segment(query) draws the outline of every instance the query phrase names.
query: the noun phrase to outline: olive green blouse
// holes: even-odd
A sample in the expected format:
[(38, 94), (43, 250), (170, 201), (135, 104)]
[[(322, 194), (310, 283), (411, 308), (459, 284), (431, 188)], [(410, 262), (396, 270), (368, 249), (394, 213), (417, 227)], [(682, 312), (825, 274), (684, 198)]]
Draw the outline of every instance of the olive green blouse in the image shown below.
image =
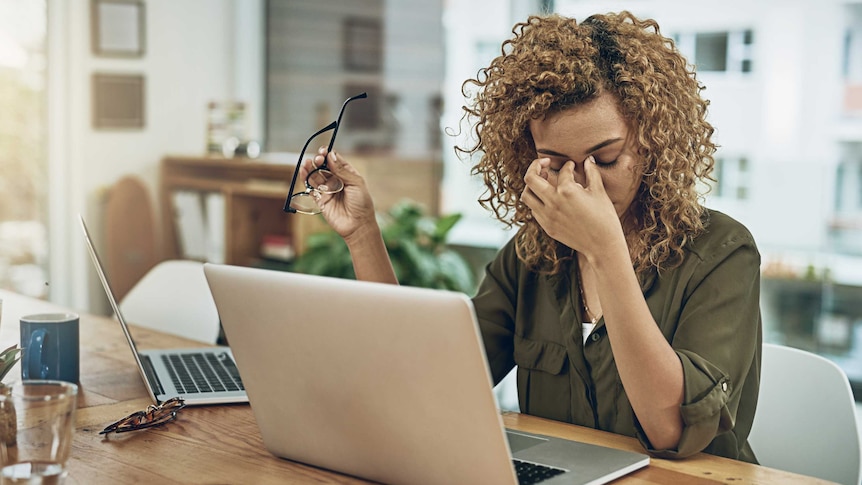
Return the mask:
[(752, 236), (742, 224), (719, 212), (710, 211), (707, 231), (687, 245), (683, 262), (678, 267), (641, 277), (641, 287), (652, 316), (681, 361), (684, 373), (684, 401), (680, 407), (684, 428), (677, 449), (653, 449), (635, 417), (616, 367), (603, 319), (599, 321), (584, 344), (576, 264), (568, 274), (549, 276), (529, 271), (516, 257), (514, 239), (508, 242), (486, 269), (485, 276), (473, 300), (494, 382), (499, 382), (516, 364), (520, 412), (639, 438), (647, 452), (661, 458), (682, 458), (701, 451), (756, 463), (756, 459), (747, 441), (755, 411), (759, 387), (761, 345), (760, 292), (760, 256)]

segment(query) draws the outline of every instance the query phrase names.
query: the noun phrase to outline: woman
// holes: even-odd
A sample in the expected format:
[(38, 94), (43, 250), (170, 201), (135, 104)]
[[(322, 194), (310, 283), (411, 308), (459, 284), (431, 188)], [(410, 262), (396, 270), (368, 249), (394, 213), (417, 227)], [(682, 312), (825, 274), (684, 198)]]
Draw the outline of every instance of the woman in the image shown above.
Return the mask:
[[(477, 88), (465, 113), (474, 119), (475, 144), (459, 150), (480, 157), (472, 172), (482, 176), (487, 190), (479, 202), (503, 222), (519, 229), (491, 263), (473, 301), (495, 383), (516, 365), (521, 412), (637, 437), (648, 452), (658, 457), (679, 458), (701, 451), (756, 463), (747, 439), (756, 406), (760, 360), (759, 254), (750, 233), (734, 219), (701, 206), (695, 184), (710, 177), (715, 149), (699, 82), (655, 22), (624, 13), (592, 16), (581, 23), (560, 16), (532, 17), (513, 28), (514, 37), (503, 44), (503, 53), (464, 86)], [(318, 167), (326, 155), (330, 169), (346, 183), (344, 192), (321, 199), (326, 220), (348, 242), (358, 279), (397, 283), (374, 217), (374, 209), (362, 177), (339, 155), (321, 150), (315, 159)], [(303, 163), (302, 176), (313, 166), (310, 160)]]

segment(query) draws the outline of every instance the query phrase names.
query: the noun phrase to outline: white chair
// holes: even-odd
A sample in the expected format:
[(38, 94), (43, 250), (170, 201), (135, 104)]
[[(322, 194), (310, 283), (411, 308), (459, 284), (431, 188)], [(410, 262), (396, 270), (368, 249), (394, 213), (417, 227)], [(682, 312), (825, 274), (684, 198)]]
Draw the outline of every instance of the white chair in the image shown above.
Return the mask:
[(520, 412), (517, 389), (517, 365), (494, 387), (494, 393), (498, 408), (502, 411), (509, 411)]
[(790, 347), (764, 343), (759, 400), (749, 441), (761, 465), (850, 485), (858, 485), (860, 481), (860, 438), (857, 428), (855, 403), (847, 376), (839, 366), (822, 356)]
[(203, 263), (185, 260), (168, 260), (157, 264), (140, 279), (119, 303), (120, 310), (128, 323), (158, 330), (191, 339), (209, 343), (216, 343), (220, 329), (220, 321), (216, 307), (203, 271)]

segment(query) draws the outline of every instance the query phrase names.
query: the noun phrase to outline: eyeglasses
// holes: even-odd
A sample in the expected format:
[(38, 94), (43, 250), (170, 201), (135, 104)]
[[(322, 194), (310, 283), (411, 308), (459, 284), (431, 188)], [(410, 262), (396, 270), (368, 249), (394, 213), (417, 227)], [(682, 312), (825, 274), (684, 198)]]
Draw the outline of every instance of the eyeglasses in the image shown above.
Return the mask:
[(331, 130), (333, 131), (327, 150), (327, 155), (332, 151), (337, 133), (346, 107), (352, 100), (367, 98), (367, 93), (364, 92), (349, 98), (343, 103), (337, 120), (314, 133), (305, 143), (300, 154), (293, 176), (283, 210), (285, 212), (314, 215), (323, 212), (318, 203), (322, 195), (339, 193), (344, 187), (343, 181), (327, 169), (327, 163), (325, 158), (323, 163), (308, 174), (305, 181), (305, 191), (293, 193), (301, 164), (306, 150), (311, 141), (321, 134)]
[(178, 411), (185, 407), (184, 400), (178, 396), (165, 401), (160, 405), (150, 405), (144, 410), (133, 413), (107, 426), (98, 434), (105, 434), (113, 432), (119, 433), (138, 430), (157, 426), (171, 421), (175, 419)]

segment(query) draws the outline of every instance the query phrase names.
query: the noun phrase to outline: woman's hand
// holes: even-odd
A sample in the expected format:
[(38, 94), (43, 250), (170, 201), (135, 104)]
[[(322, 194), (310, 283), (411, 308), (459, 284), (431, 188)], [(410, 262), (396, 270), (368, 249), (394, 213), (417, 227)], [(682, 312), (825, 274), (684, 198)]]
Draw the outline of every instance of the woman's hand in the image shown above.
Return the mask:
[(576, 163), (568, 160), (557, 173), (549, 169), (550, 159), (542, 158), (533, 161), (527, 171), (525, 178), (526, 187), (520, 198), (532, 211), (532, 216), (548, 235), (589, 258), (595, 257), (610, 244), (626, 243), (620, 221), (612, 202), (605, 191), (600, 171), (592, 157), (588, 157), (582, 164), (583, 173), (577, 175), (585, 182), (580, 184), (576, 179)]
[(398, 284), (380, 229), (377, 223), (373, 202), (364, 179), (355, 168), (335, 152), (326, 153), (326, 148), (322, 147), (315, 158), (304, 161), (300, 167), (298, 176), (303, 182), (311, 171), (327, 162), (327, 168), (344, 182), (344, 189), (336, 194), (321, 194), (317, 201), (327, 222), (346, 242), (350, 251), (355, 273), (358, 280)]
[(322, 166), (326, 156), (327, 164), (327, 169), (342, 180), (344, 184), (343, 190), (334, 194), (322, 194), (317, 202), (321, 209), (324, 217), (330, 226), (343, 238), (347, 240), (356, 235), (359, 229), (376, 226), (375, 212), (373, 202), (364, 179), (350, 164), (334, 151), (327, 154), (325, 147), (321, 147), (314, 159), (307, 159), (301, 164), (298, 177), (304, 181), (309, 173), (316, 168)]

